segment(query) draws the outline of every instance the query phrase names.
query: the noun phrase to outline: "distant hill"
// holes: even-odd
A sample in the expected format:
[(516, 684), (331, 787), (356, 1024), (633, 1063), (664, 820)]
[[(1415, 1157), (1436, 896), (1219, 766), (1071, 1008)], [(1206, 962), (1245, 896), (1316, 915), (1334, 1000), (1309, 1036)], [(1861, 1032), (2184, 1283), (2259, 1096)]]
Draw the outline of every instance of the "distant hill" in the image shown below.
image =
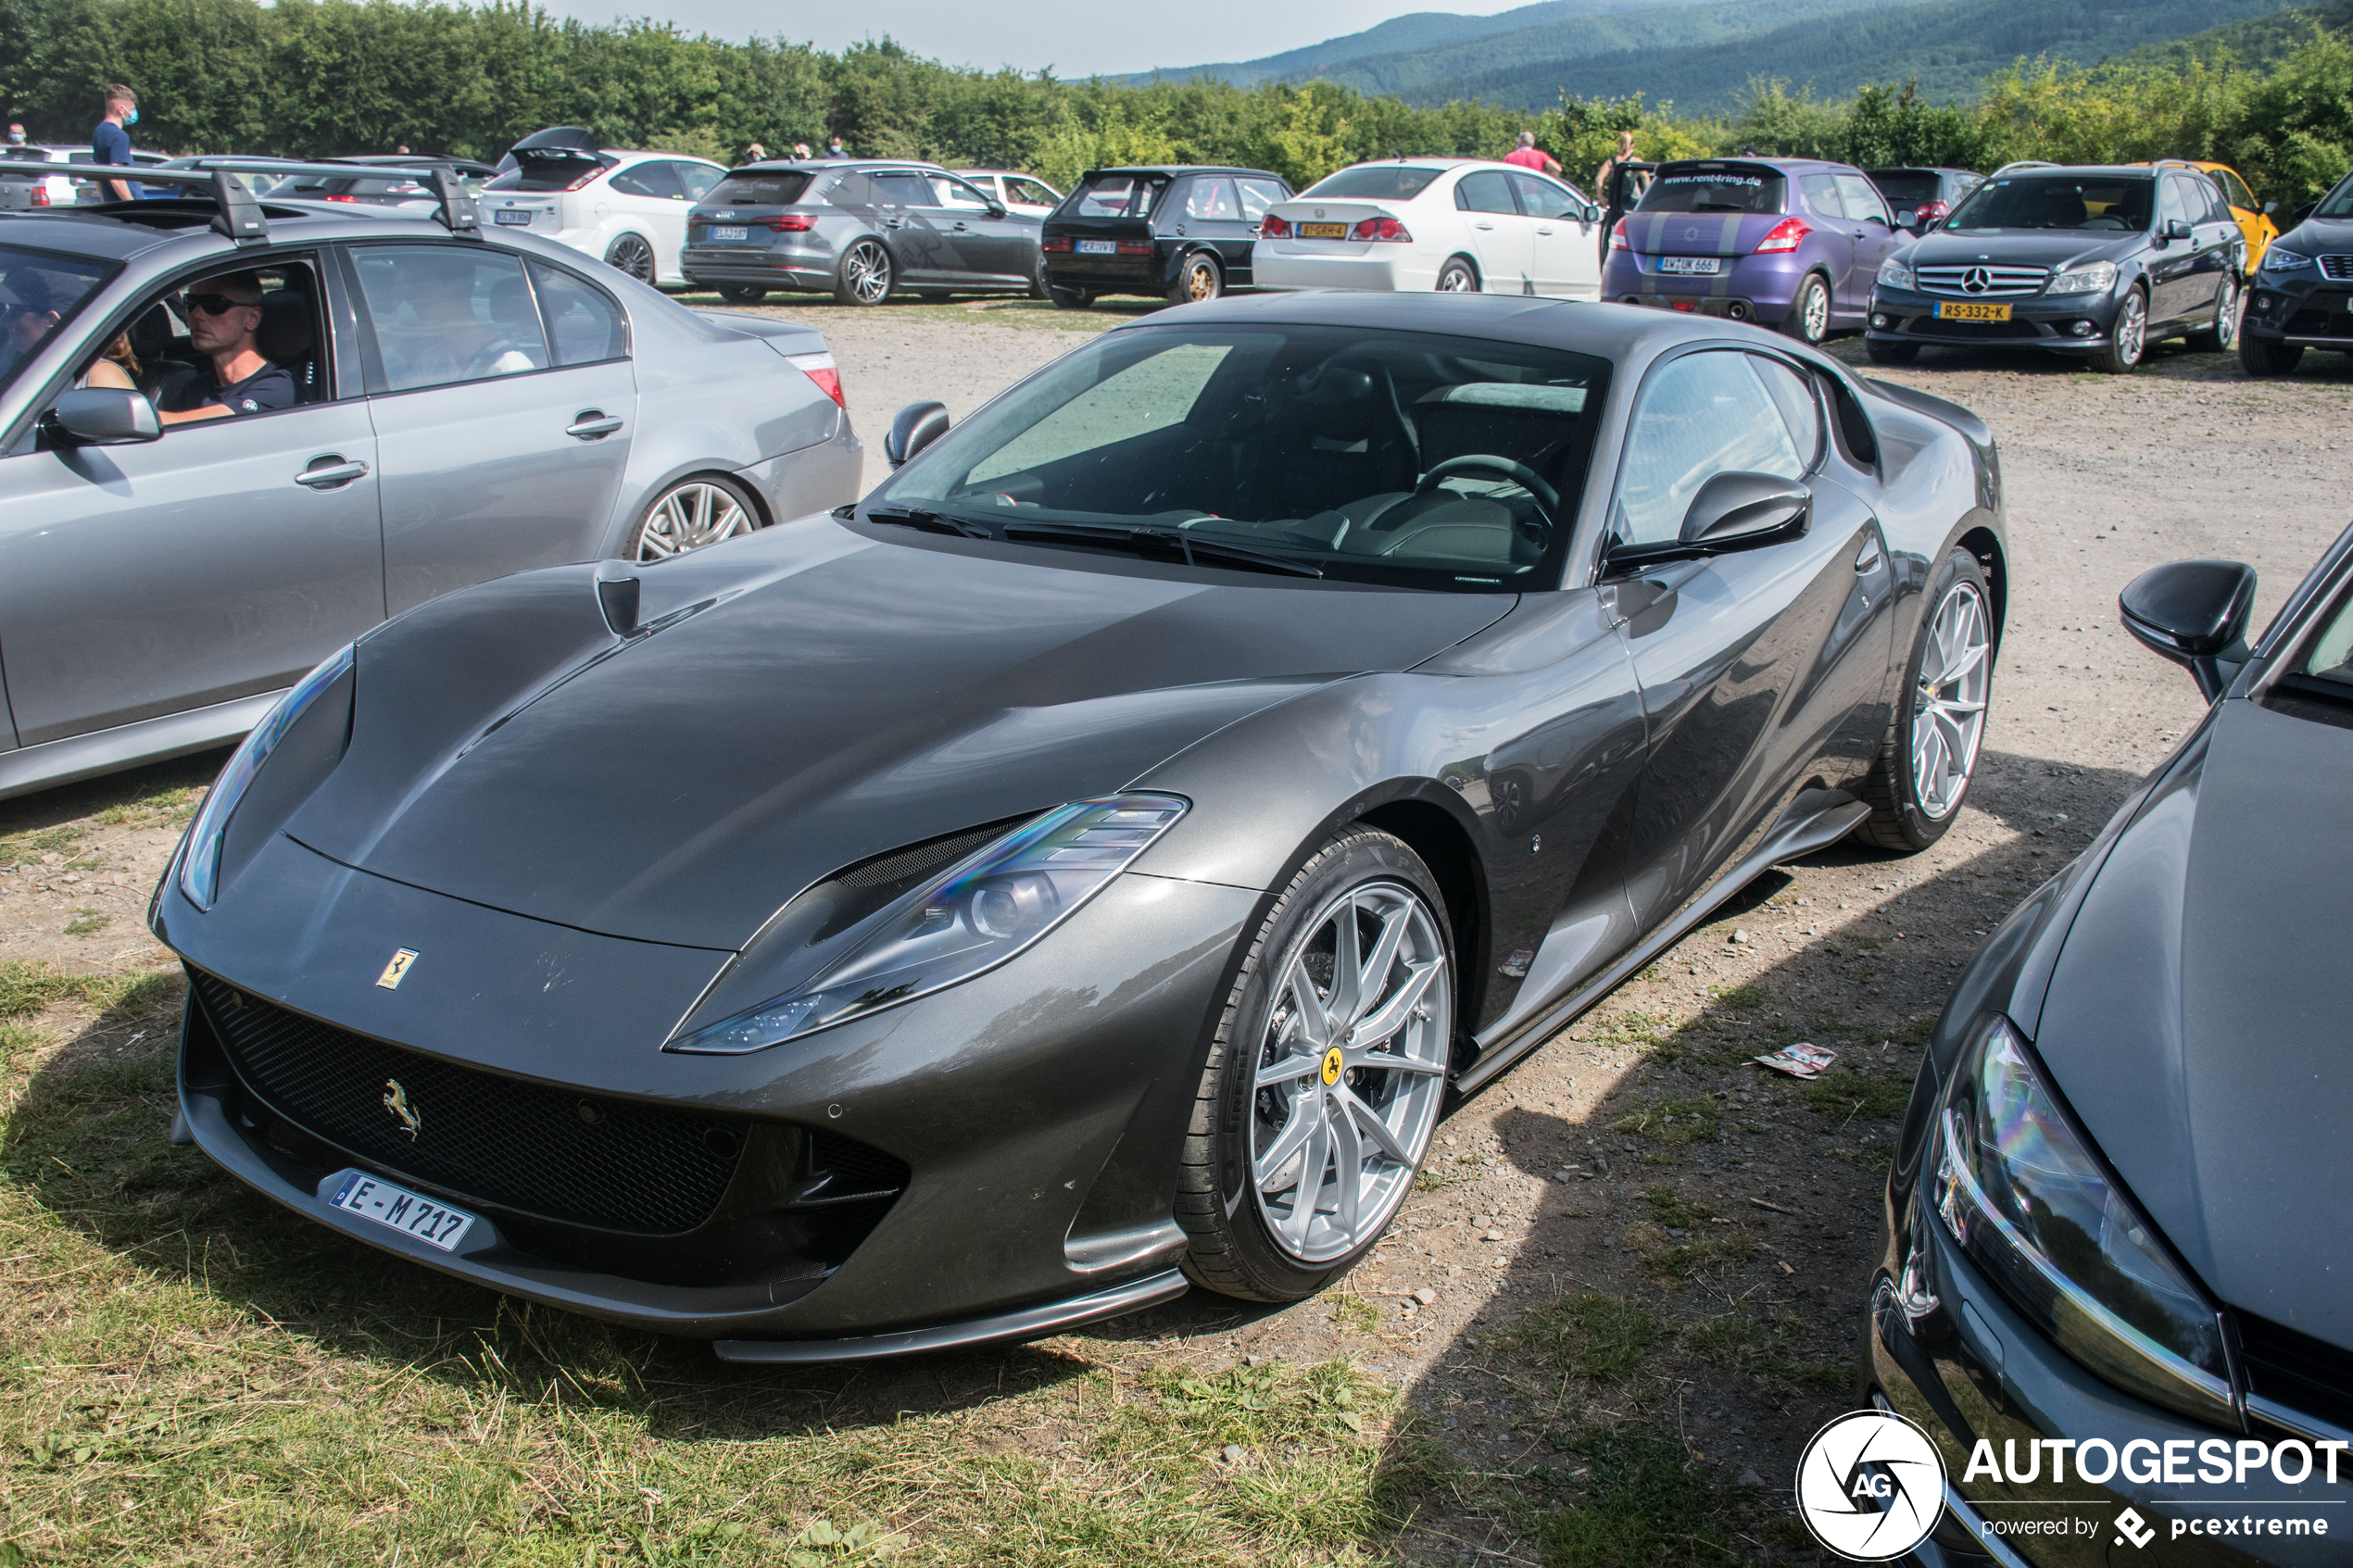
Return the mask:
[(1692, 114), (1729, 110), (1756, 78), (1777, 78), (1827, 98), (1847, 97), (1865, 82), (1916, 80), (1930, 99), (1969, 98), (1984, 77), (2023, 56), (2044, 56), (2085, 64), (2109, 57), (2224, 43), (2246, 58), (2284, 52), (2309, 33), (2306, 18), (2345, 13), (2353, 0), (2287, 11), (2288, 0), (1740, 0), (1674, 4), (1617, 4), (1616, 0), (1551, 0), (1484, 19), (1421, 13), (1309, 48), (1233, 65), (1196, 67), (1128, 78), (1215, 76), (1240, 83), (1321, 79), (1427, 107), (1464, 97), (1531, 111), (1553, 107), (1564, 90), (1575, 96), (1643, 95)]
[(2227, 23), (2184, 38), (2141, 45), (2125, 57), (2135, 61), (2181, 67), (2195, 59), (2208, 62), (2225, 48), (2243, 65), (2265, 67), (2273, 65), (2311, 38), (2316, 28), (2334, 34), (2353, 36), (2353, 0), (2340, 0), (2334, 4), (2298, 6), (2262, 17)]

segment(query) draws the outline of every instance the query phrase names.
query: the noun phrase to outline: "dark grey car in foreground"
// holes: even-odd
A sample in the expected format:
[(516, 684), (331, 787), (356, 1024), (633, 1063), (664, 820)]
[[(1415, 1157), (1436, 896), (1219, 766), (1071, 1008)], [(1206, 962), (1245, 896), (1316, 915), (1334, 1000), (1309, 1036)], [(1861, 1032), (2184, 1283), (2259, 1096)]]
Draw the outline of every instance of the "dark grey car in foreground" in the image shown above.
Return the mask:
[[(2142, 1561), (2139, 1550), (2085, 1558), (2082, 1547), (2157, 1530), (2147, 1561), (2171, 1563), (2344, 1563), (2353, 1546), (2353, 1311), (2347, 1124), (2353, 1124), (2353, 976), (2342, 956), (2349, 915), (2347, 782), (2353, 767), (2353, 533), (2334, 546), (2251, 652), (2242, 639), (2255, 584), (2251, 569), (2222, 561), (2181, 562), (2148, 572), (2123, 594), (2124, 625), (2141, 641), (2188, 666), (2213, 704), (2206, 719), (2080, 857), (2001, 925), (1963, 979), (1937, 1027), (1898, 1142), (1868, 1337), (1870, 1392), (1932, 1435), (1952, 1479), (1945, 1521), (1918, 1558), (1931, 1566), (1982, 1562), (1988, 1530), (2074, 1517), (2071, 1542), (2012, 1534), (1995, 1553), (2007, 1564)], [(1989, 1441), (1999, 1467), (1969, 1475), (1972, 1449)], [(2060, 1444), (2077, 1461), (2054, 1471)]]
[(717, 1342), (739, 1361), (822, 1360), (1044, 1334), (1202, 1286), (1259, 1301), (1310, 1296), (1363, 1257), (1405, 1198), (1448, 1093), (1474, 1090), (1615, 987), (1763, 869), (1856, 833), (1897, 850), (1933, 843), (1957, 812), (1977, 759), (2007, 579), (1995, 456), (1982, 423), (1944, 401), (1857, 381), (1837, 362), (1753, 329), (1635, 309), (1515, 299), (1301, 295), (1205, 305), (1103, 332), (952, 429), (911, 408), (887, 448), (910, 461), (865, 502), (646, 569), (572, 567), (520, 575), (423, 605), (323, 665), (230, 763), (157, 895), (152, 926), (191, 969), (180, 1096), (187, 1136), (288, 1208), (416, 1261), (535, 1299)]

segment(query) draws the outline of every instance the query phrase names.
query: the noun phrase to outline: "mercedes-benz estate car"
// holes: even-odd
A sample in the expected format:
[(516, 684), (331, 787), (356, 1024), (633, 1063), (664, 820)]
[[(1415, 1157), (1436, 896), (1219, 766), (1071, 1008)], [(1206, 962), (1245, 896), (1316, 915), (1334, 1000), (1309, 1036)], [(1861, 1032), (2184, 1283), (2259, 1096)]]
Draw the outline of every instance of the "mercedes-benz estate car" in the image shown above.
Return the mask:
[(2043, 350), (2080, 357), (2105, 372), (2127, 372), (2141, 364), (2152, 344), (2177, 335), (2201, 350), (2228, 350), (2235, 341), (2246, 240), (2221, 191), (2208, 175), (2184, 164), (2156, 168), (2035, 168), (1997, 173), (1974, 191), (1938, 228), (1881, 264), (1871, 294), (1866, 351), (1876, 364), (1907, 364), (1931, 345)]
[(1252, 257), (1256, 281), (1262, 287), (1479, 292), (1594, 299), (1602, 291), (1597, 233), (1603, 211), (1572, 185), (1531, 170), (1474, 159), (1415, 158), (1367, 163), (1339, 170), (1298, 196), (1271, 207), (1264, 218)]
[(2257, 271), (2242, 330), (2240, 362), (2251, 376), (2277, 376), (2294, 370), (2309, 347), (2353, 354), (2353, 174), (2348, 174), (2297, 224), (2268, 248)]
[(446, 224), (381, 207), (257, 202), (229, 171), (169, 170), (181, 197), (0, 215), (0, 670), (9, 701), (0, 730), (0, 795), (212, 746), (241, 734), (319, 658), (407, 608), (467, 584), (529, 568), (611, 558), (649, 561), (849, 499), (857, 491), (862, 457), (822, 335), (776, 320), (697, 312), (572, 250), (511, 230), (473, 229), (462, 196)]
[(1041, 293), (1038, 218), (1013, 211), (996, 196), (933, 164), (904, 160), (764, 161), (732, 169), (692, 210), (682, 267), (690, 284), (715, 288), (730, 304), (754, 303), (771, 291), (829, 292), (843, 304), (872, 307), (910, 292), (936, 301), (955, 293)]
[(1660, 164), (1636, 207), (1613, 227), (1603, 295), (1613, 300), (1757, 322), (1811, 344), (1862, 324), (1872, 280), (1881, 261), (1907, 239), (1894, 227), (1881, 194), (1859, 169), (1845, 165), (1799, 159), (1707, 159)]

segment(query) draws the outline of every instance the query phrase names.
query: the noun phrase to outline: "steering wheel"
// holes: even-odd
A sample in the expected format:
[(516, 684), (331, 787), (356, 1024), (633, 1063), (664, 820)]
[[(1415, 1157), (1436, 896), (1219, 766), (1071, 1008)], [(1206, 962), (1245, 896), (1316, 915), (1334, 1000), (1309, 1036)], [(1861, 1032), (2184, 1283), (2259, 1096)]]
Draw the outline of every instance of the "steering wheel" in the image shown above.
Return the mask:
[(1543, 533), (1532, 542), (1541, 546), (1548, 546), (1559, 503), (1558, 492), (1529, 466), (1499, 456), (1480, 454), (1467, 454), (1444, 460), (1435, 465), (1423, 475), (1414, 490), (1416, 496), (1433, 492), (1442, 480), (1462, 473), (1484, 470), (1501, 474), (1529, 492), (1538, 505)]

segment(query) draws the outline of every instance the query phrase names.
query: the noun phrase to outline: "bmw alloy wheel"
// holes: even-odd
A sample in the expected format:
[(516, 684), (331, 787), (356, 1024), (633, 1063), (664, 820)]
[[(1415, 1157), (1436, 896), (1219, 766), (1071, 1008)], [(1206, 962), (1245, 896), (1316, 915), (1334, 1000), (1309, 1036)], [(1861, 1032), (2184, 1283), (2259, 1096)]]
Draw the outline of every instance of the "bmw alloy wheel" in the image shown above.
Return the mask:
[(1990, 684), (1991, 634), (1985, 602), (1974, 583), (1956, 582), (1937, 607), (1917, 681), (1910, 746), (1914, 791), (1919, 809), (1931, 820), (1941, 820), (1954, 811), (1969, 780), (1982, 740)]
[(689, 480), (674, 486), (651, 504), (638, 532), (634, 558), (640, 562), (656, 561), (753, 531), (758, 522), (741, 498), (729, 488), (711, 480)]
[(654, 250), (642, 237), (634, 233), (624, 233), (615, 240), (609, 248), (605, 258), (608, 264), (643, 282), (650, 284), (656, 281), (657, 267)]
[(876, 242), (869, 240), (859, 243), (843, 257), (841, 264), (843, 281), (857, 304), (869, 306), (881, 304), (891, 293), (893, 270), (888, 253)]
[(1287, 962), (1258, 1052), (1252, 1100), (1251, 1180), (1260, 1214), (1282, 1251), (1303, 1265), (1326, 1263), (1353, 1252), (1379, 1233), (1407, 1194), (1442, 1104), (1452, 1020), (1446, 947), (1437, 918), (1415, 889), (1384, 878), (1340, 892), (1310, 920)]

